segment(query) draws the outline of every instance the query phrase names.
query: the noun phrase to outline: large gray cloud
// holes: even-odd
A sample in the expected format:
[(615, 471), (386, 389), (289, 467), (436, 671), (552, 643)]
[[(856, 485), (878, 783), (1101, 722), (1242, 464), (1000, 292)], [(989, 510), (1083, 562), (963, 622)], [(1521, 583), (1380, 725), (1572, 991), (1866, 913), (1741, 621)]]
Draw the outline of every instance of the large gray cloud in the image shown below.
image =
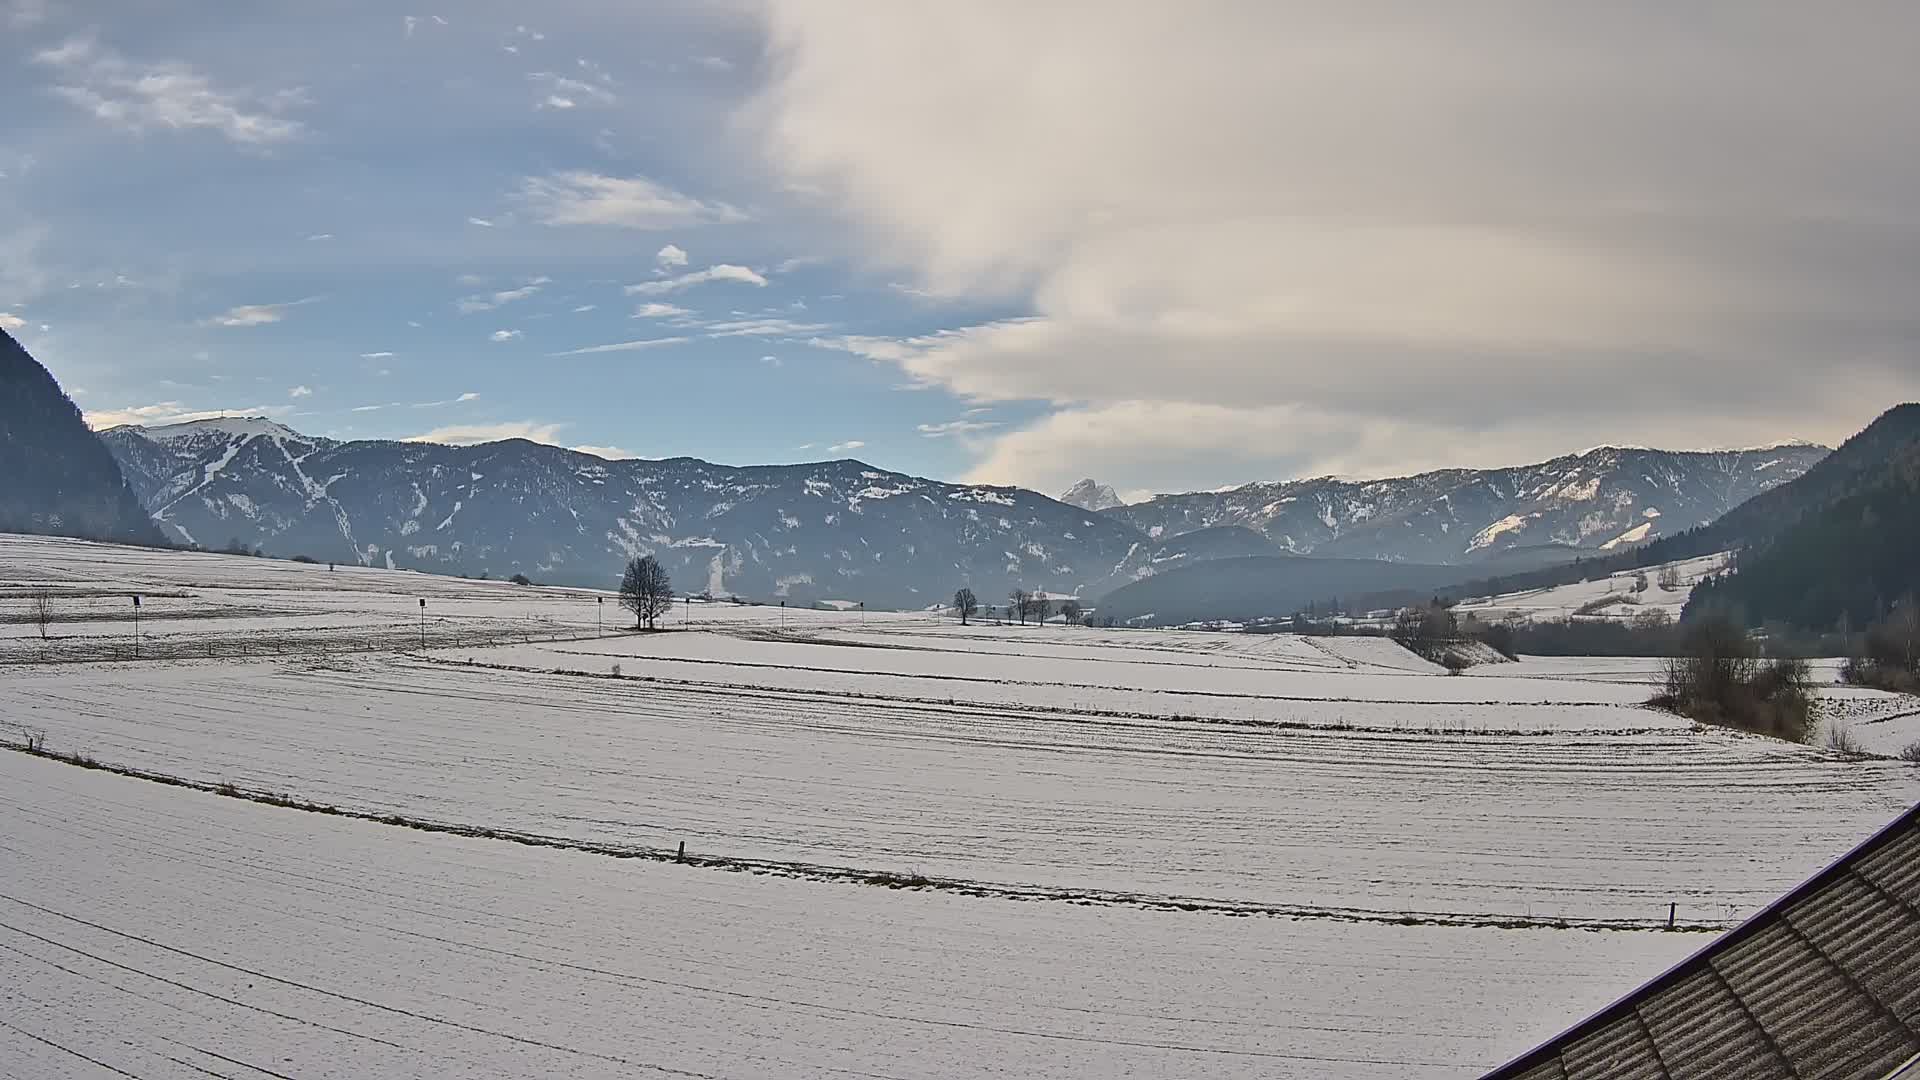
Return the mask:
[(1553, 452), (1596, 442), (1756, 442), (1790, 434), (1838, 439), (1920, 384), (1920, 123), (1920, 66), (1910, 63), (1920, 10), (1907, 5), (1389, 4), (1337, 7), (1256, 2), (1189, 7), (1081, 2), (876, 5), (770, 0), (771, 80), (747, 117), (781, 174), (856, 225), (872, 260), (904, 267), (936, 294), (1008, 298), (1034, 315), (907, 341), (843, 343), (971, 398), (1055, 401), (1054, 415), (989, 445), (977, 476), (1052, 486), (1111, 465), (1136, 485), (1206, 484), (1215, 462), (1248, 471), (1383, 470)]

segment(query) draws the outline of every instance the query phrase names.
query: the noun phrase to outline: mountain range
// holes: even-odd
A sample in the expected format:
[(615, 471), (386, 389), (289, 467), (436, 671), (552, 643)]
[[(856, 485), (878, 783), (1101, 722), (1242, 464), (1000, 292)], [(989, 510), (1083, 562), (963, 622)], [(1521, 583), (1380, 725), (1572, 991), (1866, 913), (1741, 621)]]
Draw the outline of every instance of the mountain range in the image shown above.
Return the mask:
[(1486, 470), (1446, 469), (1403, 478), (1363, 481), (1327, 477), (1276, 483), (1255, 483), (1224, 491), (1165, 495), (1108, 510), (1108, 514), (1155, 538), (1202, 527), (1236, 525), (1262, 533), (1281, 553), (1436, 564), (1474, 563), (1516, 548), (1549, 546), (1609, 550), (1632, 546), (1711, 522), (1758, 494), (1801, 475), (1830, 452), (1822, 446), (1792, 443), (1757, 450), (1681, 451), (1604, 447), (1535, 464)]
[(1087, 479), (1066, 493), (1076, 505), (1018, 488), (931, 481), (849, 460), (736, 468), (688, 458), (616, 461), (520, 439), (469, 446), (314, 438), (266, 418), (230, 417), (158, 427), (122, 426), (87, 437), (80, 415), (49, 374), (9, 337), (0, 342), (0, 365), (10, 393), (0, 401), (0, 434), (11, 486), (0, 498), (3, 528), (246, 550), (455, 574), (529, 577), (559, 584), (608, 585), (628, 557), (648, 552), (663, 560), (681, 591), (807, 602), (836, 598), (895, 608), (940, 605), (962, 584), (990, 602), (1016, 587), (1097, 599), (1132, 583), (1200, 563), (1288, 555), (1474, 569), (1473, 574), (1506, 573), (1632, 547), (1716, 518), (1753, 496), (1801, 476), (1828, 452), (1796, 443), (1758, 451), (1690, 452), (1605, 448), (1511, 469), (1443, 471), (1369, 482), (1324, 478), (1164, 496), (1125, 506), (1111, 488)]
[(962, 583), (989, 599), (1017, 586), (1096, 598), (1119, 586), (1182, 565), (1214, 559), (1293, 553), (1434, 564), (1474, 563), (1542, 551), (1562, 561), (1582, 549), (1637, 544), (1667, 527), (1709, 519), (1755, 492), (1798, 475), (1825, 451), (1800, 445), (1740, 454), (1603, 449), (1519, 469), (1447, 472), (1361, 483), (1325, 479), (1159, 498), (1127, 507), (1091, 481), (1069, 492), (1105, 509), (1093, 511), (1016, 488), (940, 483), (845, 460), (794, 465), (731, 467), (689, 459), (613, 461), (519, 439), (471, 446), (315, 438), (262, 418), (229, 418), (153, 428), (117, 427), (101, 435), (154, 519), (177, 541), (216, 549), (234, 543), (280, 554), (475, 575), (520, 573), (555, 583), (604, 584), (628, 555), (656, 553), (682, 590), (792, 600), (853, 599), (890, 607), (940, 604)]

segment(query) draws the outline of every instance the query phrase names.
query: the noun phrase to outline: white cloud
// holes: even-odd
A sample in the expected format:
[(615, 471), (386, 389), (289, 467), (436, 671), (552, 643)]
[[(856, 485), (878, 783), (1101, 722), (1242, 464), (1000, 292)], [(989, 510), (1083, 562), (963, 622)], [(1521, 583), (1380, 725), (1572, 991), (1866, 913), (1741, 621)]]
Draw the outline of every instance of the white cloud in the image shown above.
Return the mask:
[(88, 411), (83, 414), (84, 421), (95, 431), (122, 425), (162, 426), (206, 419), (241, 416), (281, 417), (290, 412), (292, 407), (281, 405), (256, 405), (242, 408), (222, 409), (195, 409), (177, 401), (167, 401), (154, 404)]
[(672, 304), (657, 302), (647, 302), (639, 306), (635, 311), (632, 317), (637, 318), (669, 318), (690, 315), (690, 310)]
[(848, 440), (848, 441), (832, 444), (826, 448), (828, 453), (839, 453), (855, 451), (864, 448), (867, 444), (861, 440)]
[(797, 335), (816, 334), (829, 328), (829, 323), (803, 323), (776, 317), (757, 318), (714, 322), (703, 324), (708, 337), (763, 336)]
[(543, 277), (535, 279), (526, 284), (514, 289), (498, 291), (489, 294), (464, 297), (457, 301), (455, 307), (463, 314), (477, 313), (495, 309), (504, 305), (536, 295), (549, 280)]
[(359, 354), (361, 358), (370, 360), (390, 358), (397, 355), (390, 351), (378, 351)]
[(615, 446), (585, 445), (579, 445), (568, 448), (578, 452), (583, 453), (610, 460), (630, 460), (637, 459), (640, 455), (628, 450)]
[(137, 63), (89, 38), (75, 38), (34, 55), (35, 61), (60, 73), (53, 92), (110, 125), (136, 133), (169, 130), (209, 129), (239, 144), (256, 145), (287, 141), (303, 134), (304, 126), (282, 114), (307, 102), (304, 93), (294, 90), (265, 93), (221, 87), (188, 65), (179, 62)]
[(311, 388), (305, 385), (299, 385), (289, 389), (288, 393), (290, 398), (299, 398), (311, 396), (313, 392)]
[(641, 351), (684, 343), (690, 341), (688, 337), (676, 336), (653, 339), (645, 339), (586, 347), (548, 354), (554, 357), (558, 357), (632, 351)]
[(1000, 427), (998, 422), (963, 419), (957, 419), (935, 424), (918, 424), (915, 429), (923, 436), (933, 438), (970, 435)]
[(550, 72), (536, 72), (528, 75), (529, 80), (547, 90), (549, 102), (557, 98), (568, 101), (566, 108), (571, 108), (580, 100), (599, 105), (612, 105), (618, 101), (617, 95), (604, 84), (580, 80)]
[(201, 325), (232, 328), (265, 325), (282, 321), (288, 309), (318, 302), (320, 297), (308, 297), (303, 299), (276, 304), (236, 306), (221, 314), (202, 320)]
[(695, 66), (711, 71), (724, 72), (733, 70), (734, 64), (725, 58), (711, 55), (693, 57), (691, 61)]
[[(491, 228), (495, 227), (494, 221), (476, 216), (469, 216), (466, 220), (468, 224), (478, 227)], [(471, 275), (462, 275), (463, 279)]]
[(311, 242), (324, 241), (334, 239), (334, 234), (328, 233), (311, 234), (306, 239)]
[(630, 295), (664, 295), (712, 282), (731, 282), (763, 287), (768, 283), (765, 277), (748, 267), (722, 263), (700, 270), (657, 281), (645, 282), (626, 286), (625, 291)]
[(558, 445), (557, 434), (566, 424), (524, 420), (482, 424), (450, 425), (441, 427), (419, 434), (406, 437), (403, 441), (437, 443), (452, 445), (467, 445), (511, 439), (525, 439), (533, 442)]
[(27, 325), (24, 319), (12, 313), (6, 312), (0, 312), (0, 329), (11, 331), (20, 329)]
[(463, 403), (472, 401), (478, 399), (480, 395), (476, 392), (464, 392), (454, 399), (456, 403)]
[(48, 13), (47, 0), (11, 0), (11, 2), (0, 6), (0, 13), (4, 13), (4, 22), (13, 27), (24, 29), (38, 24), (46, 20)]
[[(912, 340), (838, 342), (968, 399), (1049, 401), (1062, 419), (995, 436), (990, 471), (1001, 478), (1039, 475), (1047, 453), (1093, 444), (1070, 431), (1090, 418), (1159, 408), (1172, 417), (1207, 417), (1211, 432), (1124, 432), (1185, 459), (1156, 464), (1105, 441), (1098, 453), (1204, 488), (1217, 461), (1244, 461), (1219, 431), (1253, 438), (1263, 476), (1367, 463), (1394, 472), (1468, 449), (1509, 459), (1635, 436), (1669, 443), (1707, 400), (1735, 443), (1798, 432), (1836, 438), (1920, 387), (1911, 344), (1920, 338), (1919, 154), (1857, 120), (1920, 95), (1920, 72), (1901, 45), (1920, 32), (1920, 8), (1873, 20), (1834, 20), (1820, 8), (1744, 7), (1731, 24), (1697, 21), (1676, 7), (1617, 5), (1575, 16), (1517, 18), (1502, 6), (1390, 3), (1362, 14), (1245, 1), (1211, 9), (1204, 20), (1174, 6), (981, 0), (928, 19), (920, 7), (770, 0), (770, 81), (744, 116), (786, 188), (843, 216), (861, 260), (916, 290), (1021, 310), (1032, 317), (950, 329)], [(1660, 48), (1632, 66), (1608, 59), (1649, 40)], [(1430, 438), (1376, 439), (1377, 423)], [(1290, 415), (1304, 427), (1262, 426)]]
[(518, 195), (537, 221), (552, 226), (593, 225), (650, 230), (746, 220), (744, 213), (726, 204), (699, 200), (642, 177), (623, 178), (576, 170), (526, 178)]
[(559, 110), (568, 110), (576, 107), (577, 103), (573, 100), (556, 94), (547, 96), (536, 108)]
[(500, 329), (493, 332), (490, 336), (490, 340), (497, 343), (506, 342), (519, 338), (523, 335), (523, 331), (516, 329)]
[(669, 242), (656, 253), (656, 262), (663, 267), (681, 267), (687, 265), (688, 255), (685, 250)]
[(571, 312), (577, 314), (590, 312), (597, 309), (597, 305), (593, 304), (583, 304), (573, 308)]

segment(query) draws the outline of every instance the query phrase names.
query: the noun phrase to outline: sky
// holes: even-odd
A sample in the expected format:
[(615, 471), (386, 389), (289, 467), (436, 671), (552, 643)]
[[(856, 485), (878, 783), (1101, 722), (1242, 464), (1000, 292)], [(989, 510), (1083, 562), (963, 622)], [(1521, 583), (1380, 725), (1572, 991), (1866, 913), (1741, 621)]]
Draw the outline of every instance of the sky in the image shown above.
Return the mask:
[(331, 438), (534, 439), (610, 456), (691, 456), (738, 465), (849, 456), (916, 475), (1059, 490), (1088, 475), (1134, 496), (1316, 475), (1387, 476), (1436, 467), (1512, 465), (1609, 443), (1685, 448), (1841, 440), (1895, 402), (1920, 397), (1920, 101), (1920, 7), (1875, 3), (1369, 4), (759, 0), (445, 5), (0, 0), (0, 323), (49, 366), (97, 426), (242, 412)]

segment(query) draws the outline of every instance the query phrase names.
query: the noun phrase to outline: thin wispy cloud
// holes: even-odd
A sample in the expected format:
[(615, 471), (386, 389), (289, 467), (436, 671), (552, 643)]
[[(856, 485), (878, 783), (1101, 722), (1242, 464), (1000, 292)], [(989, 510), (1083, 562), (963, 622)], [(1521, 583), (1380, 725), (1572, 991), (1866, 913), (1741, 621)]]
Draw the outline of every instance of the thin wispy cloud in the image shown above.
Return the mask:
[(850, 440), (830, 445), (825, 449), (830, 453), (841, 453), (854, 451), (864, 448), (867, 444), (862, 440)]
[(548, 72), (536, 72), (528, 75), (528, 79), (545, 93), (544, 103), (560, 100), (565, 101), (567, 105), (557, 107), (571, 108), (582, 103), (604, 106), (614, 105), (619, 97), (605, 85)]
[(456, 309), (464, 314), (477, 313), (495, 309), (510, 303), (531, 297), (539, 293), (546, 284), (550, 283), (550, 278), (538, 277), (515, 289), (497, 291), (490, 294), (465, 297), (456, 302)]
[(633, 318), (674, 318), (693, 314), (690, 310), (676, 305), (660, 302), (647, 302), (639, 306), (633, 314)]
[(736, 283), (765, 288), (767, 280), (764, 276), (748, 267), (723, 263), (699, 270), (660, 280), (633, 284), (624, 287), (628, 295), (666, 295), (710, 283)]
[(553, 357), (560, 357), (621, 352), (641, 351), (686, 343), (692, 339), (682, 336), (635, 340), (586, 347), (548, 354)]
[(958, 419), (935, 424), (918, 424), (915, 429), (923, 436), (930, 438), (939, 438), (972, 434), (994, 429), (1003, 426), (998, 422), (963, 419)]
[(418, 434), (405, 437), (403, 441), (457, 445), (469, 445), (511, 439), (525, 439), (533, 442), (557, 445), (557, 433), (568, 425), (561, 423), (550, 423), (528, 420), (480, 424), (447, 425)]
[(164, 426), (208, 419), (243, 416), (281, 417), (292, 411), (292, 407), (283, 405), (260, 405), (222, 409), (192, 408), (181, 402), (169, 400), (152, 404), (84, 412), (83, 420), (96, 431), (123, 425)]
[(643, 177), (614, 177), (580, 169), (525, 178), (517, 196), (536, 222), (552, 226), (603, 226), (649, 230), (743, 221), (747, 215), (728, 204), (700, 200)]
[(708, 337), (717, 338), (745, 336), (792, 336), (814, 334), (830, 328), (830, 323), (803, 323), (781, 318), (757, 318), (706, 323), (703, 327)]
[(373, 360), (391, 358), (397, 355), (393, 352), (389, 351), (378, 351), (376, 352), (368, 352), (359, 354), (361, 359)]
[(568, 448), (576, 452), (587, 454), (609, 460), (631, 460), (639, 458), (638, 454), (617, 446), (591, 445), (577, 445)]
[(281, 322), (286, 316), (287, 310), (319, 302), (320, 297), (308, 297), (297, 300), (274, 304), (238, 306), (201, 321), (203, 326), (232, 328), (251, 327)]
[(289, 397), (297, 399), (310, 396), (314, 393), (310, 387), (303, 384), (289, 389), (288, 393)]
[(523, 336), (523, 331), (519, 329), (502, 329), (492, 332), (489, 338), (492, 342), (501, 343), (512, 341)]
[(138, 63), (88, 37), (79, 37), (35, 54), (34, 61), (57, 72), (54, 93), (109, 125), (134, 133), (204, 129), (213, 131), (238, 144), (259, 145), (289, 141), (305, 133), (303, 125), (285, 114), (309, 103), (305, 93), (294, 88), (265, 93), (218, 85), (208, 76), (186, 64), (173, 61)]

